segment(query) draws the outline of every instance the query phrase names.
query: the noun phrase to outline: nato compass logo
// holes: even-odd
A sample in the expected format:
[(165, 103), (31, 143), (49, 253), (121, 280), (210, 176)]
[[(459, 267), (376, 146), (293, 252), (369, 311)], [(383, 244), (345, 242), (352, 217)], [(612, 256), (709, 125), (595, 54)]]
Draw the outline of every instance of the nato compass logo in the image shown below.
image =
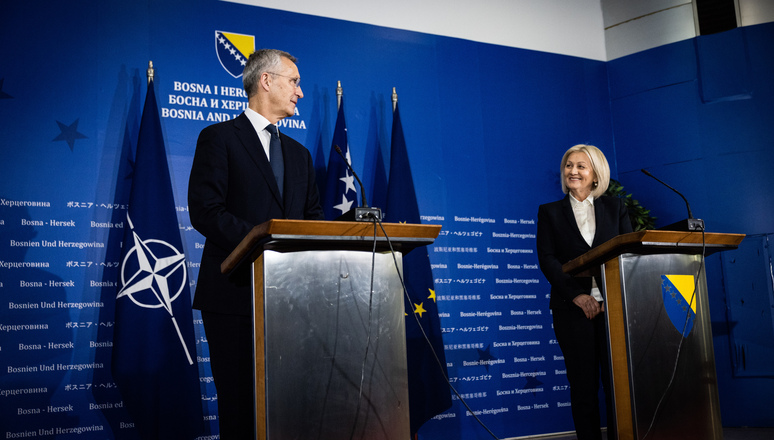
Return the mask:
[(121, 282), (123, 286), (117, 295), (117, 299), (127, 296), (139, 307), (152, 309), (163, 308), (169, 313), (190, 365), (194, 364), (185, 342), (173, 313), (172, 304), (180, 295), (183, 291), (187, 280), (187, 272), (184, 260), (185, 256), (169, 243), (156, 239), (148, 239), (144, 240), (135, 232), (132, 221), (127, 214), (127, 219), (133, 235), (133, 246), (128, 251), (121, 265)]
[(255, 50), (255, 37), (251, 35), (247, 35), (220, 31), (215, 31), (215, 36), (216, 52), (219, 60), (224, 69), (235, 78), (241, 77), (248, 58)]

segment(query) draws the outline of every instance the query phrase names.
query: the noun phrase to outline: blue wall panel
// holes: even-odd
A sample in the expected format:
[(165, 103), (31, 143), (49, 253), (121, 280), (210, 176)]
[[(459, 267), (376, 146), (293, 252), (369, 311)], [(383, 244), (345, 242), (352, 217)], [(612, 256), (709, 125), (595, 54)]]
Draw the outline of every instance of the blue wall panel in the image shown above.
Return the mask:
[(648, 168), (660, 164), (672, 164), (694, 160), (701, 157), (701, 147), (697, 136), (700, 130), (696, 99), (696, 81), (671, 85), (618, 99), (612, 101), (613, 119), (618, 155), (618, 164), (621, 172)]
[(696, 56), (693, 40), (685, 40), (620, 58), (607, 63), (610, 79), (610, 95), (613, 100), (661, 87), (695, 80), (697, 75)]
[[(774, 41), (774, 25), (766, 24), (739, 29), (712, 36), (662, 47), (609, 62), (614, 127), (621, 182), (645, 206), (658, 218), (657, 226), (663, 226), (686, 217), (685, 205), (678, 196), (638, 171), (643, 167), (685, 194), (691, 204), (694, 216), (705, 220), (708, 231), (762, 234), (774, 231), (774, 222), (770, 214), (774, 205), (770, 189), (774, 181), (769, 169), (774, 163), (774, 94), (772, 89)], [(741, 406), (738, 401), (761, 402), (774, 391), (774, 378), (736, 378), (730, 374), (731, 356), (728, 331), (721, 331), (714, 334), (723, 423), (727, 426), (772, 426), (772, 414), (753, 405)], [(725, 328), (725, 298), (718, 257), (707, 259), (708, 282), (714, 329)], [(710, 76), (714, 96), (729, 95), (732, 99), (704, 100), (698, 75), (698, 65), (703, 62), (705, 67), (702, 74)], [(749, 95), (737, 96), (740, 78), (726, 73), (730, 70), (749, 74)], [(716, 76), (711, 66), (721, 66), (730, 65)], [(653, 64), (660, 64), (658, 75), (653, 76)], [(701, 50), (709, 45), (718, 49), (714, 51)]]

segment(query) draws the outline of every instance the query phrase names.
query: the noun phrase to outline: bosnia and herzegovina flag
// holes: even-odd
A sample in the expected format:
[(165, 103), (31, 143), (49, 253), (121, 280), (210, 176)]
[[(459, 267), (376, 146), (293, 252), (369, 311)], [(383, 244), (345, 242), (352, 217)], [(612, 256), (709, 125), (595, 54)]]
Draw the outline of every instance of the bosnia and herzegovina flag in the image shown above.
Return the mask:
[(112, 361), (113, 377), (140, 437), (144, 439), (193, 439), (203, 433), (202, 405), (193, 326), (193, 318), (187, 272), (154, 89), (150, 81), (141, 121), (122, 249), (115, 312)]
[(351, 157), (348, 143), (346, 123), (344, 113), (344, 100), (342, 96), (338, 111), (327, 169), (327, 181), (322, 205), (326, 220), (334, 220), (345, 213), (358, 206), (358, 194), (355, 179), (341, 155), (335, 149), (336, 145), (340, 148), (347, 162), (351, 165)]
[[(406, 314), (405, 322), (406, 332), (410, 420), (411, 434), (415, 434), (426, 421), (443, 412), (451, 406), (451, 393), (445, 378), (447, 374), (445, 356), (433, 278), (427, 247), (419, 247), (403, 256), (403, 274), (410, 301), (404, 299)], [(393, 117), (390, 168), (386, 202), (384, 214), (386, 220), (392, 223), (420, 223), (420, 215), (398, 107), (396, 106)], [(432, 351), (422, 332), (422, 328), (429, 339)], [(440, 364), (433, 354), (433, 350), (437, 354)], [(420, 330), (416, 317), (421, 325)]]
[(235, 78), (241, 77), (248, 58), (255, 50), (255, 37), (251, 35), (240, 34), (231, 32), (215, 31), (215, 37), (216, 53), (221, 64), (226, 71)]
[(663, 301), (666, 312), (675, 328), (685, 337), (690, 334), (696, 315), (695, 279), (693, 275), (662, 275), (662, 289)]

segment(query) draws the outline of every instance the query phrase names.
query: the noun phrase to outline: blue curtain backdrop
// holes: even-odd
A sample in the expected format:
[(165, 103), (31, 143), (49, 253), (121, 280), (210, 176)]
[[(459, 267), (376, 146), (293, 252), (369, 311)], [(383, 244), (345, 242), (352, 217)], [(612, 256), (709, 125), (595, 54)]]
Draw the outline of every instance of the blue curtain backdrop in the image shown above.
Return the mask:
[[(611, 161), (614, 175), (666, 224), (684, 217), (682, 205), (637, 173), (644, 166), (691, 196), (692, 208), (715, 232), (770, 233), (774, 226), (766, 208), (771, 206), (772, 129), (774, 25), (766, 24), (722, 34), (716, 39), (692, 39), (607, 63), (209, 0), (112, 4), (86, 0), (77, 7), (61, 2), (15, 2), (2, 5), (0, 36), (9, 43), (0, 46), (0, 283), (0, 368), (0, 435), (77, 435), (82, 439), (136, 438), (137, 431), (111, 376), (115, 291), (120, 250), (114, 237), (123, 236), (128, 197), (121, 183), (137, 140), (147, 61), (154, 60), (158, 103), (178, 221), (193, 291), (204, 239), (190, 227), (185, 201), (188, 175), (198, 132), (209, 124), (238, 115), (246, 104), (240, 83), (218, 59), (216, 36), (219, 31), (253, 37), (255, 47), (281, 48), (298, 57), (304, 93), (296, 115), (284, 121), (281, 130), (308, 146), (317, 164), (326, 163), (336, 120), (336, 82), (346, 87), (348, 140), (355, 167), (369, 192), (384, 200), (392, 120), (390, 96), (394, 86), (400, 94), (403, 130), (411, 136), (407, 147), (421, 221), (443, 226), (438, 241), (427, 249), (432, 271), (448, 373), (456, 388), (488, 427), (501, 438), (572, 430), (564, 365), (554, 339), (548, 307), (548, 285), (540, 273), (534, 251), (536, 206), (561, 197), (557, 163), (567, 147), (582, 142), (598, 145)], [(419, 432), (422, 439), (490, 439), (456, 399), (450, 409), (427, 422)], [(198, 314), (192, 314), (203, 418), (208, 434), (218, 433), (215, 389), (212, 383), (207, 345)], [(710, 84), (714, 66), (728, 64), (745, 69), (745, 84)], [(772, 383), (755, 379), (733, 383), (755, 402), (773, 394)], [(722, 401), (722, 412), (744, 422), (733, 401)], [(734, 50), (718, 50), (720, 60), (707, 60), (706, 44)], [(720, 372), (729, 353), (716, 349)], [(709, 292), (723, 291), (719, 280), (710, 279)], [(745, 52), (743, 66), (734, 52)]]

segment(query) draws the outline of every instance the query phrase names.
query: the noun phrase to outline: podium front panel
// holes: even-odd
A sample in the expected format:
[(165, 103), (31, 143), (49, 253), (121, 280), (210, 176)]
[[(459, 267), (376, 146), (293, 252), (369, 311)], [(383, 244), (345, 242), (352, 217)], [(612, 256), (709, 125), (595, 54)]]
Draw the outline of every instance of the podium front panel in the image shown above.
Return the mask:
[[(619, 257), (621, 290), (628, 362), (634, 439), (652, 438), (665, 439), (691, 439), (722, 440), (722, 432), (707, 294), (705, 271), (696, 279), (701, 261), (700, 255), (679, 254), (653, 255), (624, 254)], [(679, 362), (673, 379), (670, 383), (679, 351)], [(688, 312), (692, 295), (695, 306)]]
[[(265, 366), (266, 438), (271, 440), (320, 438), (324, 439), (345, 438), (376, 440), (409, 438), (408, 387), (407, 383), (403, 293), (392, 254), (342, 250), (285, 252), (267, 250), (262, 254), (265, 346)], [(399, 252), (397, 258), (399, 268), (403, 259)], [(373, 295), (369, 294), (373, 278)]]

